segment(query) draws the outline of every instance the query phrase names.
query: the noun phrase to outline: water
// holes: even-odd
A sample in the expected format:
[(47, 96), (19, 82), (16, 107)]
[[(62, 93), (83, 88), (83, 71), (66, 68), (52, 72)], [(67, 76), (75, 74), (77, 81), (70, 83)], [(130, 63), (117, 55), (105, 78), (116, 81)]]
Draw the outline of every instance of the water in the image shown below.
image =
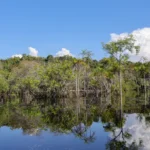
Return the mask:
[(85, 142), (73, 134), (56, 134), (48, 130), (49, 131), (41, 131), (41, 134), (37, 136), (33, 135), (23, 135), (22, 130), (23, 129), (16, 129), (12, 130), (8, 127), (2, 127), (0, 130), (0, 142), (1, 140), (0, 149), (3, 150), (53, 150), (51, 149), (58, 150), (77, 150), (75, 149), (82, 150), (89, 150), (101, 148), (101, 149), (105, 149), (105, 143), (107, 142), (107, 138), (108, 134), (103, 131), (103, 127), (98, 123), (93, 123), (91, 129), (92, 130), (93, 130), (96, 132), (95, 137), (96, 138), (95, 142), (89, 144), (85, 144)]
[[(115, 107), (110, 106), (110, 104), (106, 105), (100, 104), (98, 101), (94, 103), (92, 102), (81, 100), (77, 102), (66, 101), (62, 100), (52, 105), (47, 103), (39, 102), (22, 102), (18, 101), (6, 102), (0, 106), (0, 150), (92, 150), (119, 149), (123, 148), (130, 149), (150, 150), (150, 120), (150, 116), (148, 110), (146, 113), (136, 112), (129, 113), (125, 112), (124, 113), (123, 117), (120, 118), (120, 110)], [(141, 106), (142, 111), (143, 106)]]

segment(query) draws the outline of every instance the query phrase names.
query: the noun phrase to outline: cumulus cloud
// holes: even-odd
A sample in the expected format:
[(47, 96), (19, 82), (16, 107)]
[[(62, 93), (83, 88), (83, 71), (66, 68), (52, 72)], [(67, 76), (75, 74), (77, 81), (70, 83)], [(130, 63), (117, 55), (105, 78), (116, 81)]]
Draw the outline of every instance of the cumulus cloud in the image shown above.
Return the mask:
[(56, 57), (70, 56), (73, 56), (69, 50), (65, 48), (62, 48), (61, 50), (56, 53)]
[(118, 34), (112, 33), (111, 36), (111, 41), (117, 41), (119, 39), (123, 39), (129, 35), (130, 34), (132, 34), (133, 35), (135, 40), (136, 40), (135, 44), (140, 46), (140, 51), (138, 55), (135, 54), (135, 52), (132, 54), (130, 54), (130, 60), (135, 62), (141, 60), (142, 57), (148, 58), (146, 59), (150, 61), (150, 28), (141, 28), (143, 29), (139, 29), (132, 31), (134, 32), (128, 33), (124, 33)]
[(36, 57), (38, 56), (38, 50), (36, 50), (36, 49), (32, 47), (28, 47), (29, 51), (30, 51), (29, 55)]
[(17, 57), (22, 58), (22, 54), (17, 54), (10, 56), (13, 58)]
[[(149, 143), (150, 137), (150, 127), (146, 122), (146, 120), (144, 116), (142, 116), (141, 120), (137, 118), (140, 117), (136, 114), (131, 114), (129, 115), (128, 115), (125, 125), (123, 127), (124, 133), (127, 132), (131, 134), (132, 135), (131, 138), (127, 139), (126, 140), (127, 146), (131, 145), (134, 141), (136, 144), (137, 145), (139, 145), (140, 141), (142, 141), (142, 145), (145, 147), (142, 147), (142, 150), (150, 150), (150, 141)], [(121, 135), (117, 137), (118, 142), (119, 141), (123, 141), (123, 139)], [(120, 133), (120, 129), (116, 129), (115, 132), (116, 136), (117, 135)], [(111, 133), (110, 136), (111, 138), (115, 138), (113, 136), (113, 133)]]

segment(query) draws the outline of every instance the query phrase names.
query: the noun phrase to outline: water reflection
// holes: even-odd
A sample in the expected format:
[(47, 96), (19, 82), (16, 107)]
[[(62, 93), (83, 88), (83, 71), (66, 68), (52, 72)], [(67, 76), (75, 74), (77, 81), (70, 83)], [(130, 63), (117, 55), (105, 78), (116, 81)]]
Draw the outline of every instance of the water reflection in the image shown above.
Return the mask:
[[(83, 101), (77, 104), (77, 105), (73, 103), (64, 107), (64, 102), (61, 100), (59, 104), (52, 105), (48, 105), (43, 103), (37, 102), (26, 103), (22, 103), (18, 101), (7, 102), (0, 106), (0, 126), (7, 126), (11, 128), (12, 130), (14, 129), (18, 129), (22, 128), (23, 134), (36, 135), (40, 135), (42, 129), (43, 130), (51, 129), (51, 132), (58, 133), (63, 133), (67, 134), (69, 133), (73, 133), (76, 135), (82, 134), (82, 139), (83, 139), (87, 142), (93, 142), (94, 140), (94, 134), (87, 135), (87, 133), (93, 121), (95, 107), (93, 106), (89, 107), (84, 105)], [(84, 133), (79, 133), (79, 127), (81, 123), (84, 128), (84, 132), (82, 131)]]
[[(113, 129), (115, 130), (111, 133), (110, 134), (110, 140), (107, 146), (113, 147), (118, 146), (130, 149), (140, 149), (149, 150), (150, 148), (150, 142), (149, 144), (150, 136), (150, 124), (149, 120), (147, 122), (147, 117), (149, 118), (149, 114), (134, 114), (136, 113), (127, 115), (125, 115), (126, 119), (126, 121), (122, 128), (121, 129), (119, 128)], [(112, 147), (111, 149), (113, 149)]]
[[(149, 113), (148, 104), (145, 108), (145, 104), (133, 100), (129, 106), (129, 102), (124, 103), (124, 114), (120, 109), (119, 101), (115, 101), (116, 97), (113, 98), (109, 96), (105, 96), (107, 97), (93, 98), (64, 99), (56, 99), (52, 101), (46, 100), (22, 101), (18, 100), (6, 101), (1, 103), (0, 108), (0, 124), (1, 128), (0, 132), (5, 132), (2, 134), (6, 134), (10, 135), (16, 132), (23, 132), (16, 138), (23, 139), (25, 138), (22, 136), (30, 136), (31, 146), (34, 141), (34, 137), (46, 137), (42, 140), (44, 147), (43, 149), (48, 147), (51, 145), (51, 149), (58, 149), (58, 150), (67, 148), (73, 149), (108, 149), (112, 150), (129, 149), (139, 149), (150, 150), (149, 138), (150, 140), (150, 117)], [(67, 144), (70, 139), (73, 144), (65, 147), (62, 147)], [(5, 145), (0, 144), (0, 149), (6, 149)], [(4, 131), (4, 127), (10, 128), (11, 130)], [(0, 134), (0, 139), (4, 141), (4, 139)], [(9, 149), (18, 149), (14, 146), (13, 148), (6, 148)], [(9, 139), (6, 139), (8, 143), (10, 143)], [(74, 144), (80, 146), (77, 148)], [(52, 143), (47, 139), (51, 139)], [(135, 106), (131, 108), (132, 104)]]
[(95, 132), (94, 132), (90, 130), (92, 129), (88, 130), (87, 126), (82, 123), (80, 123), (80, 124), (72, 128), (73, 133), (82, 140), (84, 140), (86, 144), (87, 143), (94, 142), (95, 140)]

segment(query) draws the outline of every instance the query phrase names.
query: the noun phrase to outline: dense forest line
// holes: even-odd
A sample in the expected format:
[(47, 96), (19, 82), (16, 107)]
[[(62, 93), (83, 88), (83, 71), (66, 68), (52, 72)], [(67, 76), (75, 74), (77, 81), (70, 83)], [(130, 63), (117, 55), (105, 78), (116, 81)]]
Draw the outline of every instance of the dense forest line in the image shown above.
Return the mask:
[(17, 57), (11, 58), (4, 60), (0, 59), (0, 96), (4, 99), (10, 97), (20, 97), (25, 99), (57, 97), (83, 96), (94, 94), (97, 98), (103, 94), (107, 95), (108, 94), (122, 95), (124, 93), (135, 91), (139, 94), (142, 90), (145, 94), (149, 87), (150, 83), (149, 79), (150, 75), (150, 62), (147, 62), (143, 57), (142, 61), (134, 63), (129, 60), (129, 56), (126, 52), (127, 50), (131, 52), (134, 50), (139, 51), (140, 47), (135, 45), (135, 41), (132, 36), (115, 41), (102, 44), (105, 51), (108, 52), (109, 56), (108, 58), (104, 58), (100, 60), (92, 60), (92, 52), (84, 49), (81, 53), (82, 58), (77, 58), (69, 56), (59, 57), (55, 57), (49, 54), (46, 58), (42, 57), (34, 57), (24, 54), (23, 54), (22, 58)]

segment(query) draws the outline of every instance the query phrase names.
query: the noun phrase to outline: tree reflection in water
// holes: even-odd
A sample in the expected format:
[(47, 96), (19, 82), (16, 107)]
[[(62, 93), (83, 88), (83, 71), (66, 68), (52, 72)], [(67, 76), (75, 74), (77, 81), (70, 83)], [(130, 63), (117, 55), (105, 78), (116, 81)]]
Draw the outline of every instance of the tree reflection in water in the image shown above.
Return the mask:
[[(143, 107), (138, 103), (134, 102), (134, 107), (130, 108), (130, 104), (124, 104), (124, 114), (120, 112), (120, 109), (116, 97), (111, 97), (112, 103), (110, 104), (108, 96), (97, 99), (92, 98), (65, 99), (61, 99), (53, 101), (43, 101), (45, 100), (35, 101), (35, 100), (27, 103), (23, 101), (16, 100), (4, 102), (0, 106), (0, 126), (6, 126), (11, 128), (12, 130), (17, 129), (22, 129), (23, 134), (27, 135), (36, 136), (41, 135), (43, 130), (47, 130), (56, 135), (65, 134), (73, 134), (78, 138), (86, 143), (91, 143), (96, 141), (96, 133), (91, 126), (93, 122), (99, 122), (103, 124), (104, 130), (110, 134), (110, 137), (106, 145), (106, 148), (112, 150), (130, 150), (143, 149), (142, 145), (148, 144), (148, 142), (145, 142), (149, 132), (146, 135), (146, 127), (149, 126), (149, 111), (143, 115)], [(143, 131), (139, 137), (133, 132), (134, 123), (133, 125), (128, 124), (128, 120), (131, 120), (131, 122), (136, 122), (132, 118), (125, 116), (134, 109), (134, 112), (141, 114), (133, 117), (140, 121), (135, 124), (138, 130)], [(144, 115), (145, 120), (142, 119)], [(143, 135), (146, 138), (142, 138)], [(135, 133), (137, 130), (135, 129)]]
[[(95, 138), (95, 133), (91, 131), (90, 127), (94, 119), (95, 114), (95, 107), (91, 107), (87, 108), (86, 107), (80, 100), (80, 105), (78, 102), (78, 107), (80, 107), (80, 111), (73, 102), (72, 104), (67, 103), (62, 103), (62, 100), (56, 104), (45, 104), (42, 102), (31, 102), (30, 104), (26, 104), (26, 102), (23, 103), (17, 100), (11, 102), (7, 102), (0, 106), (0, 126), (6, 126), (11, 128), (12, 130), (17, 129), (22, 129), (24, 135), (37, 136), (41, 135), (43, 129), (44, 130), (50, 130), (50, 132), (55, 134), (56, 135), (63, 134), (67, 134), (71, 133), (83, 140), (87, 143), (94, 142)], [(67, 105), (69, 104), (69, 106), (65, 106)]]
[(91, 131), (92, 130), (88, 131), (88, 127), (87, 127), (82, 123), (80, 123), (80, 124), (72, 128), (72, 132), (78, 137), (82, 140), (86, 141), (84, 142), (86, 143), (90, 143), (95, 141), (95, 132)]
[(118, 132), (112, 134), (114, 135), (111, 135), (111, 139), (109, 141), (106, 145), (106, 149), (111, 150), (138, 150), (143, 147), (142, 142), (141, 140), (138, 144), (136, 142), (128, 143), (128, 140), (133, 137), (132, 136), (129, 132), (125, 131), (127, 132), (124, 132), (122, 127), (119, 132), (119, 128), (118, 131)]
[[(111, 150), (136, 150), (143, 149), (143, 143), (141, 139), (136, 139), (134, 140), (132, 136), (132, 131), (130, 130), (129, 129), (130, 126), (127, 127), (126, 116), (124, 115), (123, 116), (119, 115), (120, 119), (116, 119), (120, 122), (111, 122), (110, 124), (110, 122), (105, 125), (104, 128), (107, 131), (111, 131), (110, 138), (107, 144), (106, 145), (106, 149)], [(118, 116), (116, 115), (112, 117), (114, 117), (114, 118)], [(123, 114), (123, 113), (124, 112), (120, 113), (121, 114)], [(117, 126), (120, 125), (122, 126)], [(115, 118), (114, 120), (116, 120)]]

